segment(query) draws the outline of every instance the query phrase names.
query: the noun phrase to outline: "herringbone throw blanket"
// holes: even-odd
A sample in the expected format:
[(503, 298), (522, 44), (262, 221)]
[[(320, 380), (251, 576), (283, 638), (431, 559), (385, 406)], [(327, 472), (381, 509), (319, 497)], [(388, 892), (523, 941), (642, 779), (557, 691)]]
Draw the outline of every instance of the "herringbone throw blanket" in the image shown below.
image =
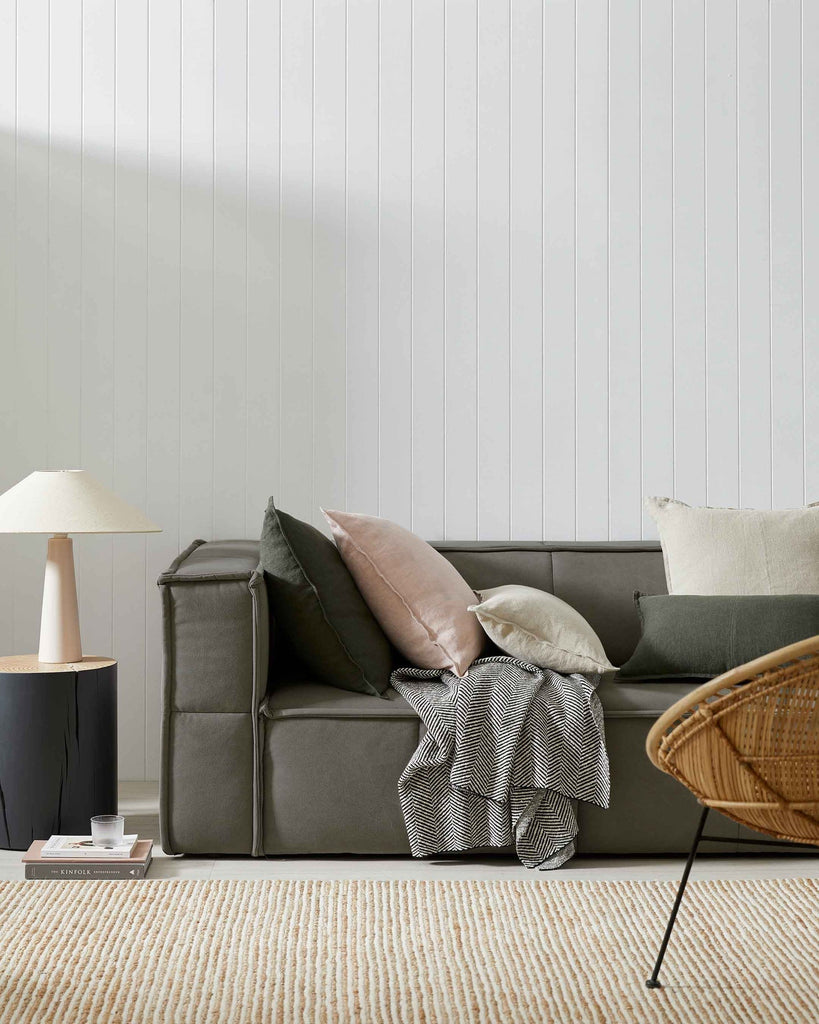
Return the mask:
[(427, 730), (399, 781), (399, 796), (413, 856), (514, 845), (521, 862), (528, 867), (556, 868), (573, 856), (578, 829), (575, 801), (582, 800), (607, 808), (609, 797), (609, 767), (605, 744), (602, 709), (593, 683), (579, 675), (564, 676), (506, 657), (495, 657), (476, 660), (463, 680), (446, 671), (401, 668), (393, 672), (390, 683), (416, 711)]

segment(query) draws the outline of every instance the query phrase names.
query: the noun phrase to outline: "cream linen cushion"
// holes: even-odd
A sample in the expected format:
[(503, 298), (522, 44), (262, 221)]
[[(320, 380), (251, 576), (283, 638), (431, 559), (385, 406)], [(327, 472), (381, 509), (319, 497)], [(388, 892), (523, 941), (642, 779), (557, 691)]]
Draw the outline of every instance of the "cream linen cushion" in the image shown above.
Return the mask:
[(434, 669), (449, 669), (462, 678), (471, 664), (481, 653), (485, 639), (477, 621), (467, 608), (474, 600), (474, 593), (455, 568), (427, 542), (397, 524), (385, 519), (359, 514), (322, 510), (331, 529), (340, 554), (374, 616), (397, 649), (416, 667)]
[(572, 607), (554, 595), (534, 588), (518, 585), (506, 585), (477, 592), (481, 602), (471, 607), (490, 639), (507, 654), (528, 663), (564, 674), (578, 673), (597, 674), (614, 670), (597, 635), (583, 616)]
[(662, 545), (668, 592), (681, 595), (763, 595), (819, 593), (819, 505), (778, 511), (693, 507), (667, 497), (650, 497), (645, 500), (645, 508), (657, 524)]

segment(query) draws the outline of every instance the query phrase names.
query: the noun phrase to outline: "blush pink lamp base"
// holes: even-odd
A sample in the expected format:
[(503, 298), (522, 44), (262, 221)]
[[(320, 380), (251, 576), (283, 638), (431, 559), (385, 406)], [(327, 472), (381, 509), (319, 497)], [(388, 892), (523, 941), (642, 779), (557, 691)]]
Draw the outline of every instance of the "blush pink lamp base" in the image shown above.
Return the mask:
[(82, 652), (72, 539), (65, 534), (55, 534), (49, 538), (45, 571), (38, 658), (39, 662), (56, 664), (82, 661)]

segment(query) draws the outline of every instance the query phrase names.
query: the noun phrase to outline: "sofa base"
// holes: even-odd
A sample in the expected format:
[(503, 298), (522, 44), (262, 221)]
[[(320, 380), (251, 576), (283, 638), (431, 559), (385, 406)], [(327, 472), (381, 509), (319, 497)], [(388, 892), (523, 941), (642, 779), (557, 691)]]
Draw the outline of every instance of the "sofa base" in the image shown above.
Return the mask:
[[(410, 853), (397, 793), (398, 779), (416, 747), (423, 728), (414, 711), (395, 691), (388, 691), (386, 700), (349, 693), (311, 681), (284, 684), (269, 695), (264, 705), (262, 842), (266, 856), (324, 855), (406, 855)], [(600, 694), (609, 713), (605, 724), (612, 779), (611, 805), (607, 810), (581, 803), (578, 855), (678, 855), (687, 853), (701, 808), (689, 791), (652, 766), (645, 754), (645, 738), (661, 708), (648, 707), (642, 714), (628, 703), (628, 694), (621, 683), (604, 683)], [(686, 683), (660, 689), (655, 685), (631, 684), (638, 697), (652, 705), (662, 698), (672, 704)], [(727, 838), (754, 836), (726, 818), (715, 814), (708, 831)], [(763, 849), (731, 843), (703, 844), (702, 851), (724, 854), (758, 852)]]

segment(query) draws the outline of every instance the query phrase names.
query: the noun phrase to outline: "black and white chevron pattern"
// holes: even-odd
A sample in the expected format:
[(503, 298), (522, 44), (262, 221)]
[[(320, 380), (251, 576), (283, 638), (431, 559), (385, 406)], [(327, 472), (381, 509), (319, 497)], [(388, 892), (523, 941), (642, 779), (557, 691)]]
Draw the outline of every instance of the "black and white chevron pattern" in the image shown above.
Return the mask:
[(582, 800), (607, 808), (609, 797), (609, 767), (605, 744), (602, 710), (594, 683), (579, 675), (563, 676), (508, 657), (495, 657), (476, 660), (462, 680), (448, 672), (403, 667), (392, 673), (391, 684), (417, 712), (427, 730), (399, 781), (399, 795), (413, 856), (419, 856), (491, 846), (504, 847), (514, 844), (521, 862), (528, 867), (557, 868), (573, 855), (578, 828), (575, 801)]

